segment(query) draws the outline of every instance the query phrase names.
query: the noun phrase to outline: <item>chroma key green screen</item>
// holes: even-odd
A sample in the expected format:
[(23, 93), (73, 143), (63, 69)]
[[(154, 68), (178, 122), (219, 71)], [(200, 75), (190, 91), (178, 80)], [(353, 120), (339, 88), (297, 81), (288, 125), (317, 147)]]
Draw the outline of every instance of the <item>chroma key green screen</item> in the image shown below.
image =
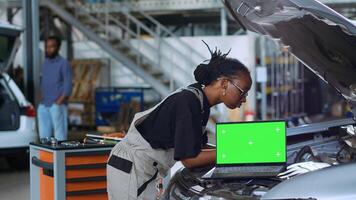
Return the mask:
[(217, 159), (217, 164), (245, 164), (268, 163), (277, 163), (286, 162), (286, 130), (284, 121), (276, 121), (264, 122), (259, 122), (227, 123), (216, 124), (216, 137)]

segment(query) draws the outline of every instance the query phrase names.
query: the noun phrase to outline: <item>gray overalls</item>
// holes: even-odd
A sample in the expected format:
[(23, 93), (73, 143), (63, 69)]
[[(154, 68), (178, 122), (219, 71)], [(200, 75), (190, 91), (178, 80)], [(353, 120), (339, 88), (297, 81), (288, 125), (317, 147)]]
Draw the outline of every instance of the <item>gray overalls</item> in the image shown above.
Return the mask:
[[(153, 149), (150, 145), (141, 135), (136, 128), (146, 117), (169, 97), (168, 96), (154, 107), (148, 110), (136, 114), (125, 138), (114, 147), (111, 152), (107, 167), (107, 187), (109, 198), (111, 200), (132, 200), (136, 199), (143, 200), (151, 200), (156, 199), (156, 195), (157, 191), (155, 185), (158, 173), (159, 173), (161, 177), (165, 177), (169, 169), (175, 164), (173, 148), (167, 150), (159, 149)], [(188, 87), (179, 89), (171, 94), (172, 95), (183, 90), (187, 90), (193, 92), (200, 101), (202, 113), (203, 111), (203, 94), (199, 89), (192, 87)], [(205, 127), (203, 127), (203, 134), (205, 130)]]

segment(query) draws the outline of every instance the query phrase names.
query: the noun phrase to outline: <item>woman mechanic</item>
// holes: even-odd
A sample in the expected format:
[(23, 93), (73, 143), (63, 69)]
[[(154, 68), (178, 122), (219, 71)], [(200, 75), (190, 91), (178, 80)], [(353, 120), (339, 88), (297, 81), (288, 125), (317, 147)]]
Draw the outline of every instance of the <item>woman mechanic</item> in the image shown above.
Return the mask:
[(211, 107), (220, 103), (224, 103), (228, 108), (233, 109), (241, 106), (242, 103), (246, 102), (247, 93), (251, 86), (252, 82), (249, 70), (241, 63), (235, 59), (226, 57), (228, 53), (224, 54), (216, 50), (213, 53), (208, 46), (211, 56), (211, 60), (206, 64), (201, 64), (195, 69), (194, 74), (197, 83), (188, 86), (178, 90), (167, 97), (151, 109), (136, 114), (124, 139), (115, 146), (111, 152), (107, 167), (107, 179), (109, 199), (114, 200), (124, 200), (143, 199), (151, 200), (156, 198), (156, 190), (155, 185), (158, 172), (163, 177), (166, 175), (168, 170), (174, 165), (176, 161), (181, 161), (184, 166), (188, 168), (202, 167), (208, 165), (215, 164), (215, 149), (203, 149), (207, 142), (207, 136), (205, 131), (205, 127), (208, 121)]

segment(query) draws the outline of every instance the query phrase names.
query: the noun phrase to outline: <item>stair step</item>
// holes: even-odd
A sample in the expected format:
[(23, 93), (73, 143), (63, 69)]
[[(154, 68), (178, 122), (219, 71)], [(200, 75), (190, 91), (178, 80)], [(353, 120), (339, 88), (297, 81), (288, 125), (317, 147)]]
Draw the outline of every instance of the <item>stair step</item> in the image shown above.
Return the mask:
[(156, 71), (158, 70), (154, 71), (149, 71), (147, 72), (156, 78), (159, 78), (164, 76), (164, 73), (161, 71)]
[(88, 17), (90, 16), (84, 15), (81, 15), (77, 16), (77, 19), (84, 24), (86, 24), (95, 26), (99, 26), (99, 24), (95, 21), (93, 21), (93, 20)]
[(79, 15), (76, 17), (80, 22), (85, 23), (88, 21), (90, 21), (89, 17), (85, 15)]
[(90, 27), (90, 29), (96, 28), (99, 27), (101, 28), (101, 26), (95, 22), (93, 21), (88, 21), (86, 22), (81, 22), (84, 24)]
[(120, 51), (124, 51), (126, 52), (131, 51), (131, 48), (124, 43), (122, 42), (124, 41), (116, 40), (112, 40), (112, 38), (109, 42), (114, 48), (120, 50)]
[(100, 29), (95, 28), (91, 28), (91, 29), (94, 33), (98, 35), (101, 34), (105, 34), (105, 31), (99, 28)]
[(121, 44), (122, 42), (118, 39), (112, 39), (109, 41), (111, 45), (115, 46), (119, 46), (117, 47), (121, 46)]
[(170, 80), (166, 79), (162, 79), (164, 80), (160, 80), (161, 83), (168, 87), (170, 86)]
[(152, 69), (152, 66), (151, 65), (146, 63), (142, 63), (141, 66), (144, 70), (148, 71)]
[(128, 58), (134, 61), (136, 61), (137, 57), (137, 55), (131, 54), (126, 54), (128, 55), (125, 54)]
[(138, 55), (131, 50), (132, 49), (127, 48), (118, 49), (120, 50), (120, 51), (126, 55), (136, 55), (134, 56)]
[(131, 51), (131, 48), (125, 45), (125, 44), (118, 40), (111, 40), (109, 41), (112, 46), (116, 49), (121, 50), (119, 51), (126, 52)]

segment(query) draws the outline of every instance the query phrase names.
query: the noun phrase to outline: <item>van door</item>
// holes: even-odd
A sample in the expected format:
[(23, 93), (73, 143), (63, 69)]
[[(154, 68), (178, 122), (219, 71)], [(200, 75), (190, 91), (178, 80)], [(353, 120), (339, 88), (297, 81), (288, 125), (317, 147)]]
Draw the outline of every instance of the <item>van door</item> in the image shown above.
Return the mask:
[(9, 131), (16, 130), (19, 128), (20, 122), (20, 108), (17, 101), (15, 97), (12, 93), (8, 86), (5, 78), (0, 73), (0, 127), (0, 131)]

